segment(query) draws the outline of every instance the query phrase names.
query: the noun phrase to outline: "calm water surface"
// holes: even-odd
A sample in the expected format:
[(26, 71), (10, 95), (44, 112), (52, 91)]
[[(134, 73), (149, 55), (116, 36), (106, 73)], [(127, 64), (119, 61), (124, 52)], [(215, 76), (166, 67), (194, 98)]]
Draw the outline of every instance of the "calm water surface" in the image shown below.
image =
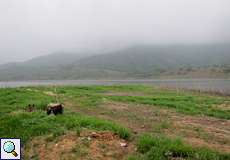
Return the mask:
[(33, 86), (48, 85), (104, 85), (125, 84), (146, 84), (158, 86), (163, 87), (179, 88), (184, 89), (189, 89), (207, 91), (219, 92), (221, 93), (230, 94), (230, 78), (229, 80), (223, 79), (169, 79), (167, 80), (58, 80), (38, 81), (24, 81), (4, 82), (0, 82), (0, 88), (11, 87)]

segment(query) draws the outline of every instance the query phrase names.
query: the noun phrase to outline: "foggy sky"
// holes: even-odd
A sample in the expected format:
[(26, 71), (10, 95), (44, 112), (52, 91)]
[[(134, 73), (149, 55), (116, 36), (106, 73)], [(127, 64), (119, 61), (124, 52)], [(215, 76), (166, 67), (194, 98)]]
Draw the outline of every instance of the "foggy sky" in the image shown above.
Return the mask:
[(42, 55), (60, 51), (73, 51), (98, 50), (138, 44), (164, 44), (229, 43), (230, 41), (230, 0), (0, 0), (0, 63), (14, 61), (19, 61)]

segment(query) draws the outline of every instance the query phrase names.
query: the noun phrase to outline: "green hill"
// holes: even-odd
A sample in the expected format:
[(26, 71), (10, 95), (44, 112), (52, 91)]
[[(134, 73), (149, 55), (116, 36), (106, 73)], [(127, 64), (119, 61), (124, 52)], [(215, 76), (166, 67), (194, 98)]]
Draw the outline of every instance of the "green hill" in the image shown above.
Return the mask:
[(104, 54), (89, 56), (90, 53), (86, 54), (71, 54), (65, 53), (53, 54), (46, 56), (40, 57), (21, 63), (13, 63), (0, 66), (0, 80), (31, 80), (64, 79), (110, 79), (133, 78), (153, 78), (169, 76), (189, 77), (190, 78), (195, 75), (199, 77), (199, 75), (203, 78), (215, 77), (216, 78), (228, 78), (230, 74), (230, 45), (181, 45), (161, 46), (143, 45), (141, 46), (136, 46)]

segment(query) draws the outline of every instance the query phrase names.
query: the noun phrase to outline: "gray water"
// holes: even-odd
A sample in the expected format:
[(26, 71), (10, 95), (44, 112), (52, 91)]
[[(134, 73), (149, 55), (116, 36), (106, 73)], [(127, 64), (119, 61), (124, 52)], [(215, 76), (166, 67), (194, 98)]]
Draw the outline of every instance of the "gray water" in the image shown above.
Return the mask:
[(190, 89), (195, 90), (208, 91), (217, 92), (225, 94), (230, 94), (230, 78), (229, 80), (225, 79), (169, 79), (165, 80), (54, 80), (34, 81), (24, 81), (4, 82), (0, 82), (0, 88), (13, 87), (33, 86), (50, 85), (105, 85), (126, 84), (146, 84), (158, 86), (163, 87), (167, 87), (181, 89)]

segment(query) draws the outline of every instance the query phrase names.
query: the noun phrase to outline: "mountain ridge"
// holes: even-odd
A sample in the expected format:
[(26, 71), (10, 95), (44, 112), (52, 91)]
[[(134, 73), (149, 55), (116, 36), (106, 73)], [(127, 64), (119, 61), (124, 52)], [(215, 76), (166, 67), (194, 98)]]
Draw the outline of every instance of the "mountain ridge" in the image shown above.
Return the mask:
[(105, 79), (138, 78), (157, 78), (166, 76), (174, 76), (185, 77), (193, 72), (209, 72), (218, 78), (220, 77), (229, 78), (230, 58), (230, 45), (174, 45), (170, 46), (150, 45), (139, 45), (107, 53), (92, 55), (84, 53), (85, 54), (67, 53), (62, 52), (34, 58), (24, 62), (16, 63), (11, 63), (3, 65), (0, 65), (0, 81), (9, 80), (39, 80), (62, 79)]

